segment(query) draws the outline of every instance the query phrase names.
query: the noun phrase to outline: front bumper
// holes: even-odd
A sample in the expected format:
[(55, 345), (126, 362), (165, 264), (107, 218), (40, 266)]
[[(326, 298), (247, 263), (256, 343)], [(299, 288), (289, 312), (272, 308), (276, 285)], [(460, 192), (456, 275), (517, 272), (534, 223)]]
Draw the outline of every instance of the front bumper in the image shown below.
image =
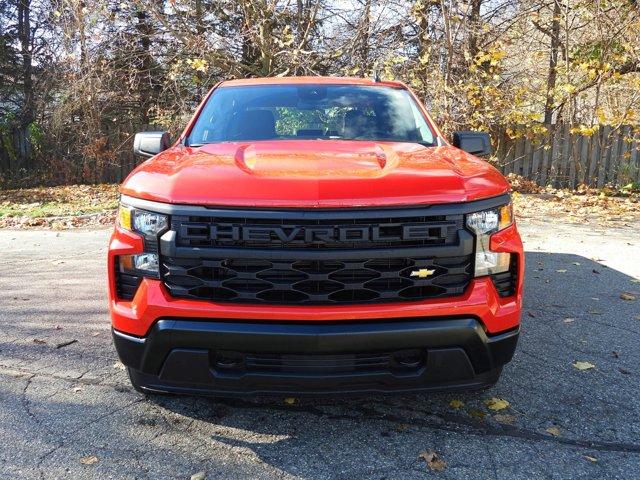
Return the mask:
[(504, 364), (511, 360), (517, 341), (519, 328), (488, 337), (479, 321), (471, 317), (457, 318), (399, 318), (389, 321), (304, 323), (207, 320), (164, 318), (156, 322), (145, 338), (136, 337), (114, 330), (114, 342), (122, 362), (129, 367), (133, 381), (147, 391), (230, 396), (239, 395), (327, 395), (357, 393), (406, 392), (482, 388), (495, 383)]
[[(278, 304), (222, 302), (173, 297), (162, 281), (150, 278), (142, 280), (133, 298), (128, 300), (118, 297), (114, 272), (117, 256), (144, 252), (144, 242), (141, 236), (118, 227), (114, 229), (110, 242), (108, 256), (109, 290), (109, 303), (113, 329), (138, 337), (145, 337), (159, 318), (226, 319), (244, 322), (252, 320), (282, 322), (339, 322), (360, 320), (367, 321), (378, 319), (468, 317), (478, 318), (487, 333), (492, 335), (518, 328), (520, 320), (524, 266), (523, 247), (515, 224), (491, 236), (491, 251), (512, 253), (517, 259), (517, 284), (513, 295), (500, 297), (490, 277), (473, 278), (462, 294), (454, 296), (395, 302), (319, 305)], [(505, 199), (490, 199), (480, 205), (473, 202), (456, 206), (433, 206), (446, 213), (454, 207), (464, 213), (498, 203)], [(183, 209), (187, 207), (155, 203), (148, 208), (171, 214), (175, 208)]]

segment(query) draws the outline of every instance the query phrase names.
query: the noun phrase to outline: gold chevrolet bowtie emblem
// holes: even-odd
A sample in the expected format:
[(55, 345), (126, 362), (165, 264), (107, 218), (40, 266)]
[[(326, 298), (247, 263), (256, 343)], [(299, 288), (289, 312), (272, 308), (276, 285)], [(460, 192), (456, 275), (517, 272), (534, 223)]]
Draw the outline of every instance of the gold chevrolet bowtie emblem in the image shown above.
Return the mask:
[(417, 270), (413, 271), (412, 271), (410, 275), (411, 277), (426, 278), (434, 274), (435, 273), (435, 269), (430, 270), (430, 269), (425, 268)]

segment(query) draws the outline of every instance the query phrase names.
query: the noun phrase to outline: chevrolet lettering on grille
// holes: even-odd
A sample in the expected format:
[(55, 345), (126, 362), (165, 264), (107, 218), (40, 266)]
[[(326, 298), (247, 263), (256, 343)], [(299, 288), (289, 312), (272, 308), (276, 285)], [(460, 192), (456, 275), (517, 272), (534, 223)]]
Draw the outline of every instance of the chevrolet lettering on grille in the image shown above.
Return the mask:
[(439, 239), (446, 235), (446, 225), (407, 224), (403, 225), (390, 224), (372, 225), (328, 226), (248, 226), (229, 224), (217, 224), (207, 225), (205, 229), (192, 224), (183, 224), (180, 233), (182, 239), (196, 238), (211, 241), (215, 244), (222, 245), (227, 243), (250, 242), (268, 243), (273, 242), (285, 244), (299, 243), (312, 244), (327, 244), (365, 242), (403, 242)]

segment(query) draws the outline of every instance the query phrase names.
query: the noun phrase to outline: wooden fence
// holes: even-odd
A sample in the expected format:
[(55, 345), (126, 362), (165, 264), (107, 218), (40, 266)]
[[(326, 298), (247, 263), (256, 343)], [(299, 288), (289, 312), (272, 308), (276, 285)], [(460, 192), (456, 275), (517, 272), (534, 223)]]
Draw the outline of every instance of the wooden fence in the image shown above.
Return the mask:
[[(499, 167), (504, 174), (516, 173), (539, 184), (575, 188), (579, 183), (599, 188), (607, 185), (622, 186), (632, 182), (640, 182), (640, 135), (632, 133), (632, 128), (627, 126), (616, 128), (605, 126), (592, 135), (572, 134), (570, 126), (548, 126), (548, 132), (533, 138), (510, 139), (506, 134), (493, 135)], [(105, 132), (104, 156), (99, 153), (91, 158), (76, 152), (72, 154), (53, 154), (51, 159), (46, 158), (44, 168), (61, 175), (50, 177), (52, 181), (86, 183), (121, 182), (142, 159), (134, 157), (132, 150), (133, 132), (138, 131), (158, 130), (162, 127), (145, 125), (128, 131), (117, 128)], [(15, 183), (25, 185), (37, 183), (39, 175), (32, 175), (29, 159), (23, 157), (31, 150), (25, 137), (15, 130), (0, 143), (0, 176), (6, 180), (13, 178)]]
[(55, 140), (49, 138), (37, 149), (31, 145), (28, 132), (24, 129), (15, 128), (0, 130), (0, 186), (3, 182), (10, 186), (36, 186), (49, 183), (57, 184), (86, 183), (120, 183), (138, 165), (145, 160), (133, 154), (133, 139), (135, 132), (163, 129), (154, 125), (143, 125), (138, 127), (110, 125), (101, 132), (101, 136), (94, 136), (88, 145), (76, 142), (69, 145), (69, 138)]
[(592, 135), (583, 135), (571, 132), (571, 126), (549, 126), (547, 132), (532, 139), (525, 138), (511, 139), (505, 134), (497, 136), (497, 155), (499, 166), (504, 174), (516, 173), (539, 184), (573, 188), (580, 184), (601, 188), (606, 185), (623, 186), (632, 182), (640, 182), (640, 138), (628, 125), (615, 128), (604, 126)]

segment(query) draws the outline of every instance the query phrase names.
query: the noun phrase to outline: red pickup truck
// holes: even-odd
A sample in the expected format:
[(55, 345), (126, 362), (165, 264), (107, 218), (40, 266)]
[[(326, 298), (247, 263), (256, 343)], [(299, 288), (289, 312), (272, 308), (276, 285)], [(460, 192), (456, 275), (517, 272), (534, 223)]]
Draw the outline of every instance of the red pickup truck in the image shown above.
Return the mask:
[(164, 132), (137, 133), (133, 150), (151, 158), (135, 169), (121, 186), (121, 206), (108, 251), (109, 299), (115, 347), (138, 391), (220, 395), (327, 395), (485, 388), (495, 383), (514, 353), (519, 332), (524, 264), (523, 248), (512, 213), (509, 184), (497, 170), (478, 156), (490, 154), (490, 139), (485, 133), (457, 132), (448, 143), (411, 90), (402, 83), (349, 78), (298, 77), (223, 81), (211, 90), (173, 146)]

